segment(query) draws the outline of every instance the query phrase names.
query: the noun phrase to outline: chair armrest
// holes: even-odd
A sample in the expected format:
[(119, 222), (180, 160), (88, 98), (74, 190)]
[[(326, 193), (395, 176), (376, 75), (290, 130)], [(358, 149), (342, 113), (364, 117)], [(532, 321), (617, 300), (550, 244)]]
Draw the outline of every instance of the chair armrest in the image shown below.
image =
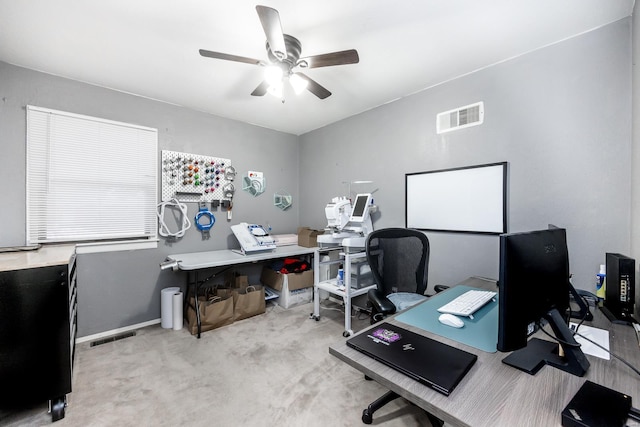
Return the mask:
[(368, 291), (368, 300), (374, 308), (374, 312), (385, 314), (391, 314), (395, 313), (396, 309), (395, 305), (381, 292), (377, 289), (372, 289)]
[(449, 288), (449, 286), (445, 285), (435, 285), (434, 288), (435, 292), (438, 293), (443, 291)]
[(435, 294), (425, 294), (428, 298), (432, 297), (438, 293), (450, 288), (448, 287), (450, 286), (438, 284), (440, 285), (435, 285), (434, 288)]

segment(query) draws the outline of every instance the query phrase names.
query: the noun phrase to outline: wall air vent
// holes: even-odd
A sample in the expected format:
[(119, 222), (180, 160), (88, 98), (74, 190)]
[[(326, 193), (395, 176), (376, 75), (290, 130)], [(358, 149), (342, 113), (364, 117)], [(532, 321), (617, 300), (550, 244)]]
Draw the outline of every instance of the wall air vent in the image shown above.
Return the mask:
[(474, 104), (469, 105), (437, 114), (437, 134), (439, 134), (468, 127), (482, 124), (484, 119), (484, 102), (479, 102)]

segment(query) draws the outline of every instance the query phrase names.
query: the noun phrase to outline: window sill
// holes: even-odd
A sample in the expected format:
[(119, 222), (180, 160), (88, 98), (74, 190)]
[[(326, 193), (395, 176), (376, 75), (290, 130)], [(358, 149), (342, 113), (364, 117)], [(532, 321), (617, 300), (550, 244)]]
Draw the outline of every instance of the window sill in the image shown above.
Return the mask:
[(76, 246), (76, 254), (86, 254), (107, 252), (124, 251), (150, 249), (157, 249), (158, 239), (154, 240), (134, 241), (97, 242), (93, 243), (78, 243)]

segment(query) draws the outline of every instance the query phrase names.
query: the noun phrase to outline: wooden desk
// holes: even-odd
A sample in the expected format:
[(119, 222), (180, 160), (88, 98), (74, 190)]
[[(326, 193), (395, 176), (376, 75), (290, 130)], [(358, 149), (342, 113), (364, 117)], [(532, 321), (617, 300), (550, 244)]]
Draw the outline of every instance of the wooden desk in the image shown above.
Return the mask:
[[(221, 268), (224, 270), (234, 265), (249, 263), (254, 263), (288, 257), (294, 257), (304, 255), (313, 255), (314, 284), (318, 284), (319, 272), (318, 247), (313, 247), (309, 248), (295, 245), (277, 247), (276, 250), (244, 255), (232, 250), (221, 250), (169, 255), (168, 259), (176, 261), (180, 270), (184, 270), (193, 274), (188, 283), (194, 285), (195, 291), (195, 295), (198, 295), (198, 288), (201, 283), (198, 279), (198, 271), (210, 268)], [(198, 330), (197, 339), (201, 336), (200, 314), (198, 308), (198, 303), (195, 307), (198, 326)], [(188, 304), (188, 297), (184, 303)]]
[[(451, 425), (464, 426), (561, 426), (561, 412), (586, 379), (632, 396), (635, 407), (640, 406), (640, 377), (620, 361), (614, 358), (609, 361), (586, 355), (591, 365), (585, 377), (577, 377), (546, 365), (534, 377), (500, 362), (508, 353), (488, 353), (396, 321), (394, 316), (384, 320), (477, 355), (477, 362), (449, 397), (443, 395), (349, 347), (343, 341), (330, 347), (330, 353), (390, 389)], [(616, 325), (609, 322), (600, 311), (594, 310), (594, 321), (589, 325), (610, 330), (610, 350), (636, 367), (640, 367), (640, 350), (634, 330), (630, 326)], [(482, 279), (471, 278), (461, 283), (470, 286), (483, 287)], [(545, 339), (545, 335), (538, 333), (538, 337)], [(427, 355), (424, 363), (428, 363)]]

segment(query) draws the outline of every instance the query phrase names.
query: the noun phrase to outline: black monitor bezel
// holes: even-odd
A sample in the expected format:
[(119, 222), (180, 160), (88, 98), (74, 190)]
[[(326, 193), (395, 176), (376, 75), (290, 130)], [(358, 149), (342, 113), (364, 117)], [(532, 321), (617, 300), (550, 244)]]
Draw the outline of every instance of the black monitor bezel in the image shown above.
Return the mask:
[[(567, 325), (570, 300), (570, 294), (573, 289), (570, 280), (568, 250), (566, 240), (566, 231), (560, 227), (526, 232), (500, 235), (499, 309), (497, 350), (504, 352), (515, 351), (502, 362), (534, 375), (543, 365), (547, 364), (579, 376), (584, 375), (589, 365)], [(552, 349), (558, 349), (558, 342), (541, 342), (537, 339), (529, 341), (530, 325), (543, 319), (547, 320), (564, 350), (564, 357)]]

